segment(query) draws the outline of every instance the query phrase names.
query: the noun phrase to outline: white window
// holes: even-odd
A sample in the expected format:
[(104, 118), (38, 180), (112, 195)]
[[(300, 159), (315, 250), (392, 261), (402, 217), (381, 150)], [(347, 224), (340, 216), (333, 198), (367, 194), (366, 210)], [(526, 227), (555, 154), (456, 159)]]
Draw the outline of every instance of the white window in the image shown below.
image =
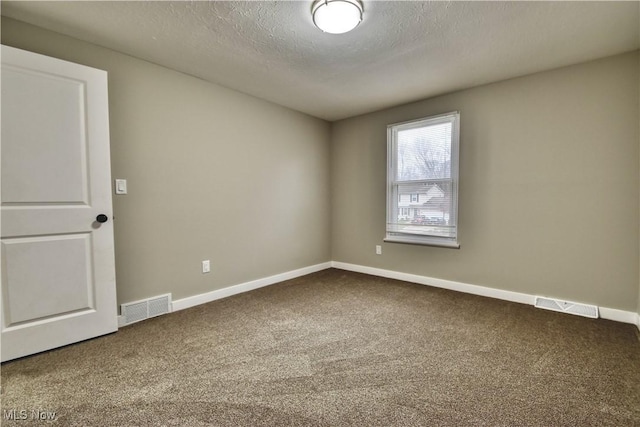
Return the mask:
[[(455, 112), (388, 126), (387, 218), (386, 237), (385, 241), (451, 247), (458, 248), (457, 229), (459, 134), (459, 112)], [(402, 199), (400, 195), (411, 194), (411, 201), (419, 194), (419, 207), (412, 218), (407, 218), (401, 210)]]

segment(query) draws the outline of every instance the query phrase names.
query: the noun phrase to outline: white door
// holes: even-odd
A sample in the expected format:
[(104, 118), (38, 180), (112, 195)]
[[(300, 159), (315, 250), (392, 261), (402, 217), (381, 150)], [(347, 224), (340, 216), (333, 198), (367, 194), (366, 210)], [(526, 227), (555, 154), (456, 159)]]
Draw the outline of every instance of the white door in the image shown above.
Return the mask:
[(0, 296), (1, 338), (1, 360), (5, 361), (117, 331), (117, 305), (116, 301), (109, 142), (107, 74), (103, 71), (9, 47), (1, 46), (1, 221), (2, 291)]

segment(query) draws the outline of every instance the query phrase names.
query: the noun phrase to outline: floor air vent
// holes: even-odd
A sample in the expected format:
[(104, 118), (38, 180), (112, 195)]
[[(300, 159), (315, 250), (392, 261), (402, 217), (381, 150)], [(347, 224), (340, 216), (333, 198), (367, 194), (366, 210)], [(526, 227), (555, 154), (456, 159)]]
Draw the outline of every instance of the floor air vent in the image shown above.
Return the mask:
[(598, 307), (591, 305), (581, 304), (573, 302), (565, 301), (542, 297), (535, 297), (535, 307), (550, 310), (573, 314), (591, 318), (598, 318)]
[(124, 320), (124, 325), (126, 325), (140, 321), (149, 318), (168, 313), (171, 311), (171, 293), (163, 295), (121, 305), (121, 313)]

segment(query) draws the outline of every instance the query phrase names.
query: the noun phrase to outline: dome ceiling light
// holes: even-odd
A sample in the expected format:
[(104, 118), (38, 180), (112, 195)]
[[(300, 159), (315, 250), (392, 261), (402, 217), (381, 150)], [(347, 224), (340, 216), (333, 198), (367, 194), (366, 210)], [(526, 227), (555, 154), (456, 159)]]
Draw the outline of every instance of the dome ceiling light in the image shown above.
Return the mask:
[(348, 32), (356, 28), (362, 19), (363, 7), (362, 3), (358, 0), (316, 0), (312, 6), (313, 23), (324, 32), (332, 34), (340, 34)]

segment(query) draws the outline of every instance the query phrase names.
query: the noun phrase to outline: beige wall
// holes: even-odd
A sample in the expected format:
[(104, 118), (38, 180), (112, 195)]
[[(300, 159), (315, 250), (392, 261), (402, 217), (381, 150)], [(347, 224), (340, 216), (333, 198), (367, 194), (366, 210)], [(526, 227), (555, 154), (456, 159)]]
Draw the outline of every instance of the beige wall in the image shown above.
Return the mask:
[[(325, 122), (153, 64), (2, 17), (2, 43), (107, 70), (109, 74), (113, 178), (128, 178), (130, 195), (114, 197), (117, 276), (119, 303), (172, 291), (176, 299), (326, 261), (335, 260), (533, 294), (540, 294), (640, 312), (640, 189), (638, 183), (640, 154), (638, 52), (463, 91), (338, 122), (330, 126)], [(455, 110), (461, 111), (460, 250), (384, 243), (386, 124)], [(212, 274), (200, 274), (200, 260), (212, 259)], [(375, 256), (375, 244), (383, 244), (383, 255)]]
[[(637, 309), (639, 258), (639, 205), (638, 52), (488, 85), (337, 122), (332, 125), (332, 260), (457, 281), (530, 294), (544, 295), (631, 311)], [(385, 234), (386, 125), (455, 110), (461, 113), (459, 224), (460, 250), (382, 242)], [(383, 244), (383, 255), (375, 256), (375, 244)]]
[[(120, 303), (169, 292), (177, 299), (330, 260), (329, 163), (330, 127), (327, 122), (128, 56), (2, 17), (2, 43), (8, 45), (87, 65), (109, 71), (112, 177), (128, 179), (128, 196), (114, 196), (116, 258), (118, 299)], [(200, 271), (202, 259), (211, 259), (213, 273), (202, 275)]]

